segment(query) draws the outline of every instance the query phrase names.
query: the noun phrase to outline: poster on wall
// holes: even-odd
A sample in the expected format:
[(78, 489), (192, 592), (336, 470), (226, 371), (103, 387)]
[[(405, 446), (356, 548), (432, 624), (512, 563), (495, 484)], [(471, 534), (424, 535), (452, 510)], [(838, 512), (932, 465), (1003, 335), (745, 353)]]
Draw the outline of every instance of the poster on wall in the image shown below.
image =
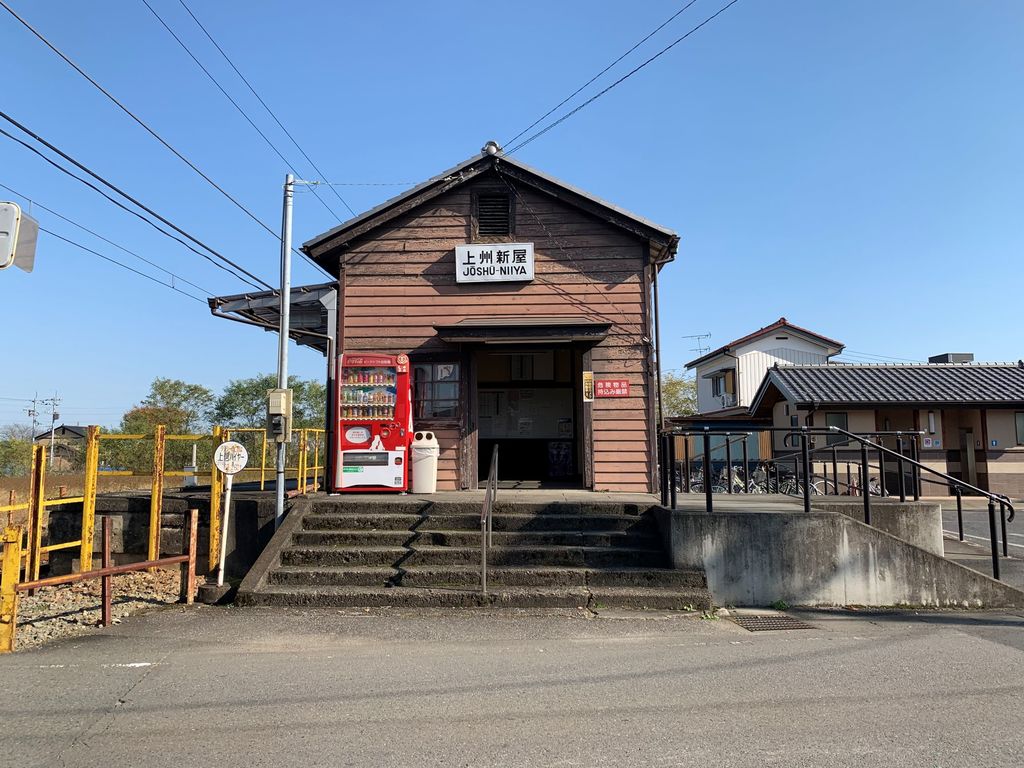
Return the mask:
[(582, 378), (582, 384), (583, 402), (593, 402), (595, 397), (594, 378), (592, 371), (583, 371)]
[(567, 388), (546, 388), (542, 389), (522, 388), (504, 388), (491, 390), (481, 390), (479, 394), (479, 437), (483, 439), (506, 439), (511, 438), (534, 439), (560, 439), (571, 438), (574, 433), (574, 426), (572, 401), (573, 391)]
[(629, 381), (624, 379), (601, 379), (594, 382), (594, 393), (596, 398), (623, 397), (628, 397), (630, 393), (630, 388)]

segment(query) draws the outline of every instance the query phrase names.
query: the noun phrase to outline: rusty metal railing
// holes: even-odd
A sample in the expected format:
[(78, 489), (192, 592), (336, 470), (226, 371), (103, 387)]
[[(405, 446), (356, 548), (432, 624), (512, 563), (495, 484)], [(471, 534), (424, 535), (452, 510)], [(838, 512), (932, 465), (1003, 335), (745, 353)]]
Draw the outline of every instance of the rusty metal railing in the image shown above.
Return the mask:
[[(155, 561), (161, 553), (161, 520), (164, 492), (169, 478), (196, 479), (201, 475), (210, 477), (210, 529), (208, 563), (210, 569), (217, 568), (222, 534), (222, 503), (224, 479), (213, 463), (212, 455), (218, 445), (234, 436), (253, 434), (261, 450), (249, 452), (254, 460), (243, 473), (253, 477), (258, 473), (260, 490), (265, 489), (266, 479), (274, 467), (267, 463), (267, 432), (261, 428), (231, 428), (214, 426), (209, 433), (168, 434), (164, 425), (158, 425), (152, 434), (103, 433), (99, 426), (90, 426), (86, 431), (82, 495), (47, 498), (48, 475), (46, 446), (33, 445), (31, 457), (28, 500), (0, 507), (0, 513), (8, 513), (7, 525), (13, 525), (15, 513), (26, 515), (20, 558), (25, 561), (25, 580), (37, 580), (46, 555), (55, 551), (78, 548), (81, 571), (88, 572), (93, 567), (96, 506), (100, 477), (149, 477), (150, 501), (146, 557)], [(294, 431), (297, 446), (295, 463), (286, 469), (297, 481), (296, 495), (317, 489), (324, 475), (327, 452), (325, 430), (321, 428), (301, 428)], [(44, 543), (44, 531), (48, 528), (47, 514), (50, 507), (70, 503), (82, 503), (82, 516), (77, 538), (57, 543)], [(201, 471), (199, 466), (168, 470), (168, 446), (182, 442), (209, 445), (209, 469)], [(134, 454), (131, 461), (117, 462), (118, 451), (108, 448), (106, 464), (102, 459), (101, 445), (123, 444), (127, 442), (152, 442), (151, 463), (146, 469), (138, 469), (139, 460), (149, 460), (149, 449)], [(112, 452), (115, 466), (109, 466)]]
[(498, 473), (498, 444), (493, 449), (481, 512), (480, 522), (481, 528), (481, 592), (483, 596), (487, 597), (487, 559), (488, 551), (493, 545), (493, 508), (497, 493)]
[(196, 576), (198, 511), (192, 508), (187, 519), (188, 528), (184, 538), (186, 549), (185, 554), (117, 566), (112, 566), (111, 543), (111, 518), (106, 516), (102, 518), (102, 567), (55, 577), (19, 581), (22, 560), (21, 547), (23, 532), (20, 526), (7, 526), (0, 542), (2, 546), (0, 580), (0, 654), (12, 652), (15, 648), (19, 597), (18, 593), (94, 579), (101, 579), (101, 626), (110, 625), (112, 618), (112, 579), (114, 575), (178, 564), (182, 564), (181, 585), (181, 601), (189, 604), (193, 602), (196, 590)]

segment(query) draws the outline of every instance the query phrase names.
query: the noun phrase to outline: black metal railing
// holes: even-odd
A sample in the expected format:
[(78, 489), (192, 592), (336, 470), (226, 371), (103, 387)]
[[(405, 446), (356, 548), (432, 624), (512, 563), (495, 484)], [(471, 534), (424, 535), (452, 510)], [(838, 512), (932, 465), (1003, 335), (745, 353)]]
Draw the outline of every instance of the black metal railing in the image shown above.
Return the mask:
[(481, 566), (480, 579), (482, 595), (487, 596), (487, 559), (488, 551), (493, 544), (493, 507), (497, 496), (498, 478), (498, 444), (493, 447), (489, 471), (485, 486), (484, 500), (481, 509), (480, 523), (481, 533)]
[[(694, 492), (693, 468), (697, 461), (691, 454), (690, 439), (683, 439), (683, 462), (677, 461), (675, 437), (701, 437), (703, 450), (700, 460), (700, 477), (707, 513), (714, 512), (714, 492), (734, 493), (735, 489), (731, 447), (738, 439), (743, 441), (740, 493), (750, 493), (753, 489), (747, 445), (748, 438), (757, 433), (783, 434), (783, 446), (797, 448), (791, 452), (758, 460), (757, 465), (766, 475), (765, 490), (802, 497), (804, 512), (811, 512), (811, 495), (827, 494), (829, 481), (836, 496), (845, 487), (845, 495), (858, 495), (863, 499), (864, 521), (871, 525), (872, 495), (887, 496), (887, 460), (895, 466), (896, 488), (900, 502), (907, 502), (908, 490), (915, 501), (920, 500), (923, 482), (941, 485), (956, 496), (959, 538), (964, 539), (962, 496), (968, 493), (988, 498), (990, 536), (994, 578), (1000, 579), (995, 505), (999, 504), (1003, 557), (1009, 556), (1006, 524), (1014, 519), (1015, 511), (1008, 497), (988, 492), (920, 462), (919, 432), (897, 431), (854, 433), (835, 427), (768, 427), (747, 431), (705, 429), (696, 431), (662, 433), (660, 446), (661, 478), (661, 503), (674, 509), (678, 506), (678, 491)], [(846, 482), (839, 478), (839, 452), (855, 444), (859, 450), (859, 461), (846, 461)], [(725, 453), (725, 487), (715, 486), (713, 453)], [(816, 480), (813, 456), (828, 453), (828, 460), (822, 462), (821, 480)], [(877, 461), (879, 485), (872, 486), (872, 453)], [(814, 438), (820, 436), (831, 438), (827, 446), (813, 446)], [(894, 438), (895, 450), (880, 444), (885, 438)], [(711, 437), (724, 437), (723, 445), (712, 446)], [(783, 481), (783, 466), (793, 464), (791, 475), (788, 470)], [(680, 482), (676, 483), (676, 473), (680, 470)], [(830, 464), (833, 478), (827, 478)]]

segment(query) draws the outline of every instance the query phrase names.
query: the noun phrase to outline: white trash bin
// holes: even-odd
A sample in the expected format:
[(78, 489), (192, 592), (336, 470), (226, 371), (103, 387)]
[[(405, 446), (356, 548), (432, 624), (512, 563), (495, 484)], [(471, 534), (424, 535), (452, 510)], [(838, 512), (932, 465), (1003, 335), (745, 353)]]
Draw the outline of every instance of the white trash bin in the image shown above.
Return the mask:
[(438, 460), (440, 451), (438, 442), (433, 432), (427, 431), (415, 431), (411, 448), (412, 460), (412, 493), (436, 493)]

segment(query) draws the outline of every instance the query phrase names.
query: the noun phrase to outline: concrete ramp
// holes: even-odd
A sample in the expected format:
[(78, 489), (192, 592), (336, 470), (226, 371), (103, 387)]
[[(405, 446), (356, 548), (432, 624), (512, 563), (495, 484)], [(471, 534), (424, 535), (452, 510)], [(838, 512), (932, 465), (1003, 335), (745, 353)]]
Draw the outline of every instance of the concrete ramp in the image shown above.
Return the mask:
[(704, 570), (713, 599), (717, 605), (764, 606), (780, 600), (792, 605), (813, 606), (921, 606), (943, 608), (1024, 607), (1023, 592), (843, 514), (823, 511), (713, 512), (659, 509), (656, 514), (674, 568)]

